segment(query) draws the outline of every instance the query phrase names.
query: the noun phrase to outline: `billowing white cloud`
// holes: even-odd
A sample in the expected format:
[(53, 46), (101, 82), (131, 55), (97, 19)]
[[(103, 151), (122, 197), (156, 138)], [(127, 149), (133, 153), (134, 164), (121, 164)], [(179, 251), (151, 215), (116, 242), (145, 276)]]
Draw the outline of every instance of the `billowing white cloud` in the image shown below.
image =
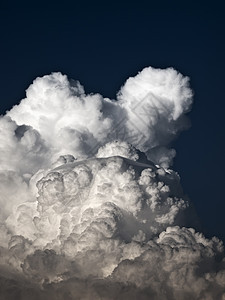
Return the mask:
[(7, 299), (44, 299), (181, 299), (225, 299), (225, 263), (222, 242), (216, 238), (206, 239), (198, 230), (198, 222), (191, 204), (182, 191), (178, 174), (169, 168), (176, 151), (169, 148), (170, 141), (188, 124), (184, 113), (189, 112), (192, 101), (192, 93), (188, 84), (188, 79), (171, 68), (165, 70), (146, 68), (134, 78), (129, 78), (119, 92), (116, 100), (107, 99), (98, 94), (86, 95), (79, 82), (69, 81), (65, 75), (56, 73), (36, 79), (27, 91), (27, 97), (0, 119), (0, 202), (1, 206), (0, 219), (0, 269), (0, 299)]
[(26, 92), (27, 97), (18, 105), (13, 107), (7, 114), (19, 125), (31, 126), (34, 130), (38, 131), (48, 147), (53, 161), (57, 159), (59, 155), (71, 154), (76, 157), (83, 158), (93, 156), (98, 150), (99, 146), (116, 139), (128, 142), (140, 150), (146, 152), (149, 159), (153, 158), (155, 163), (168, 166), (174, 156), (174, 151), (166, 148), (179, 131), (183, 129), (187, 124), (184, 114), (189, 111), (192, 101), (192, 93), (188, 83), (188, 78), (183, 76), (172, 68), (164, 70), (151, 68), (146, 68), (135, 77), (129, 78), (119, 92), (117, 101), (104, 98), (98, 94), (86, 95), (83, 88), (79, 82), (68, 80), (66, 76), (60, 73), (56, 73), (36, 79)]

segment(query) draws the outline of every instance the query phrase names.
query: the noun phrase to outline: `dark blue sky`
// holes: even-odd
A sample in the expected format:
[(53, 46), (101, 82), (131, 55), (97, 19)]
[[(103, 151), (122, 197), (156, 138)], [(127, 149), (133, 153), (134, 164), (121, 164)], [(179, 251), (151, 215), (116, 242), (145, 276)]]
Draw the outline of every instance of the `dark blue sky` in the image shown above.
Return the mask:
[(174, 144), (177, 151), (177, 156), (174, 168), (180, 173), (184, 189), (194, 203), (207, 235), (217, 235), (225, 241), (225, 198), (224, 194), (225, 168), (225, 105), (224, 100), (225, 36), (225, 9), (221, 2), (213, 1), (210, 6), (207, 1), (195, 3), (190, 1), (151, 1), (96, 2), (56, 2), (28, 7), (20, 1), (16, 6), (10, 3), (1, 6), (0, 16), (1, 62), (1, 74), (0, 113), (4, 113), (25, 96), (25, 90), (36, 77), (58, 71), (67, 74), (70, 78), (77, 79), (84, 85), (86, 92), (99, 92), (105, 96), (113, 98), (120, 87), (128, 77), (134, 75), (144, 67), (149, 66), (162, 68), (171, 66), (191, 78), (191, 85), (195, 94), (195, 101), (192, 111), (189, 115), (192, 122), (192, 128), (188, 131), (184, 132)]

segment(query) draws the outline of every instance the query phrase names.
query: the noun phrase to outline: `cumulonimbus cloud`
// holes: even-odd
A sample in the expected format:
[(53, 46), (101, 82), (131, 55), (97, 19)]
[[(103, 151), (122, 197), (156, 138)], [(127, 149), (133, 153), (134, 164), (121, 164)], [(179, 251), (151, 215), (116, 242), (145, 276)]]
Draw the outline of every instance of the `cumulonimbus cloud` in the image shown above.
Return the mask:
[(208, 239), (198, 232), (198, 222), (189, 199), (183, 193), (178, 174), (170, 168), (175, 151), (169, 147), (174, 137), (189, 124), (185, 114), (191, 109), (192, 95), (188, 78), (171, 68), (163, 70), (151, 68), (145, 69), (136, 76), (127, 80), (119, 92), (116, 100), (107, 99), (98, 94), (86, 95), (83, 87), (76, 81), (69, 81), (65, 75), (56, 73), (36, 79), (28, 89), (26, 98), (0, 118), (0, 200), (1, 206), (0, 219), (1, 283), (0, 296), (4, 299), (36, 299), (220, 299), (225, 299), (225, 262), (222, 242), (216, 238)]

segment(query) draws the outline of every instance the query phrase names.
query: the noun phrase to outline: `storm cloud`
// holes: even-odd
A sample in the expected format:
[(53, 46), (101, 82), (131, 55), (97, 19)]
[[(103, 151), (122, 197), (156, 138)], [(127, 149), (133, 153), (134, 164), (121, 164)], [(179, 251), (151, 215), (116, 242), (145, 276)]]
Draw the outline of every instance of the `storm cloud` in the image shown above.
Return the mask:
[(193, 94), (189, 86), (189, 79), (171, 68), (163, 70), (149, 67), (140, 72), (137, 76), (128, 79), (117, 94), (117, 100), (105, 98), (98, 94), (86, 94), (81, 84), (60, 73), (54, 73), (36, 79), (26, 92), (26, 98), (0, 118), (0, 232), (1, 236), (0, 245), (0, 299), (167, 299), (225, 299), (225, 264), (223, 243), (217, 238), (207, 239), (199, 230), (198, 220), (190, 200), (183, 192), (178, 174), (170, 168), (176, 151), (170, 148), (171, 141), (190, 125), (186, 113), (191, 109)]

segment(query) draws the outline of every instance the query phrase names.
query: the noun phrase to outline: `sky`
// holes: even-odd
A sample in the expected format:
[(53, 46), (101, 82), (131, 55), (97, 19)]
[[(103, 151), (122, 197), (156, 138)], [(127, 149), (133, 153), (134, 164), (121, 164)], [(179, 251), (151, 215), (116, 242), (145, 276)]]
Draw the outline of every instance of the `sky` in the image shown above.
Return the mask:
[[(207, 2), (163, 1), (159, 3), (150, 1), (129, 2), (56, 2), (34, 5), (5, 3), (0, 6), (1, 72), (0, 114), (7, 116), (0, 119), (2, 128), (1, 168), (7, 167), (15, 172), (2, 175), (2, 202), (8, 194), (14, 204), (21, 204), (14, 194), (21, 193), (25, 204), (11, 213), (8, 203), (0, 214), (2, 219), (11, 214), (6, 224), (15, 235), (10, 237), (11, 252), (18, 256), (25, 276), (37, 280), (48, 279), (51, 285), (44, 296), (40, 290), (38, 296), (48, 298), (59, 290), (62, 294), (60, 299), (64, 299), (67, 291), (74, 292), (70, 279), (78, 271), (82, 276), (75, 282), (82, 297), (87, 275), (103, 277), (102, 281), (87, 281), (90, 293), (113, 293), (118, 290), (124, 293), (124, 279), (128, 273), (139, 271), (143, 279), (136, 291), (137, 279), (129, 277), (130, 287), (123, 299), (131, 295), (154, 295), (155, 291), (161, 291), (155, 281), (149, 291), (140, 262), (155, 262), (157, 250), (162, 254), (158, 261), (166, 262), (171, 274), (177, 262), (176, 254), (167, 252), (167, 245), (176, 244), (183, 258), (189, 253), (200, 253), (201, 263), (196, 255), (192, 257), (198, 267), (205, 263), (212, 270), (199, 267), (200, 272), (206, 272), (207, 285), (198, 278), (191, 277), (190, 286), (196, 282), (196, 290), (224, 293), (221, 282), (224, 272), (224, 260), (219, 267), (217, 260), (222, 250), (219, 240), (206, 240), (215, 236), (225, 241), (224, 194), (223, 188), (225, 163), (224, 74), (225, 61), (224, 18), (225, 8), (222, 1)], [(98, 239), (106, 259), (102, 262), (96, 261), (96, 275), (87, 249), (94, 250), (93, 236), (100, 232), (113, 241), (107, 247), (105, 239)], [(140, 194), (148, 192), (162, 200), (161, 210), (157, 214), (146, 198), (153, 221), (145, 220), (146, 213), (141, 209)], [(68, 227), (75, 219), (61, 218), (60, 211), (65, 209), (63, 200), (83, 221), (75, 230)], [(150, 121), (133, 114), (134, 98), (146, 100)], [(122, 118), (127, 135), (123, 144), (115, 143), (108, 132), (119, 132), (118, 122)], [(180, 276), (178, 271), (163, 291), (170, 299), (181, 297), (176, 289), (176, 279)], [(51, 227), (46, 221), (47, 213), (51, 214), (52, 201), (55, 197), (59, 201), (56, 220)], [(130, 147), (131, 138), (129, 134), (137, 126), (148, 140), (139, 140)], [(118, 177), (133, 202), (128, 205), (117, 181), (110, 191), (108, 184)], [(103, 203), (100, 211), (96, 207), (96, 201), (102, 202), (104, 192), (113, 201), (118, 198), (118, 207)], [(172, 168), (180, 174), (181, 187), (174, 172), (165, 172), (161, 169), (171, 164), (173, 153), (172, 147), (176, 150)], [(71, 194), (88, 201), (79, 212), (71, 199)], [(50, 241), (60, 227), (61, 249), (68, 259), (58, 253), (56, 241)], [(160, 166), (158, 170), (152, 163), (152, 172), (142, 171), (147, 158)], [(29, 230), (26, 225), (25, 209), (32, 216), (34, 224)], [(201, 223), (194, 226), (195, 213), (185, 195), (189, 196)], [(37, 181), (38, 207), (34, 205), (34, 185)], [(104, 216), (108, 225), (107, 230), (99, 225)], [(150, 192), (142, 188), (150, 183), (155, 188)], [(73, 252), (77, 242), (83, 255)], [(166, 202), (167, 188), (172, 193), (170, 202)], [(123, 261), (137, 255), (134, 264)], [(87, 161), (91, 144), (94, 158)], [(64, 200), (56, 192), (63, 186)], [(126, 210), (138, 218), (134, 220), (127, 217)], [(203, 233), (205, 237), (189, 228), (189, 224)], [(29, 284), (23, 298), (29, 300)], [(181, 252), (184, 243), (191, 252)], [(151, 239), (151, 244), (143, 246), (145, 239)], [(109, 155), (122, 155), (124, 159), (113, 158)], [(157, 156), (152, 146), (161, 148)], [(75, 153), (84, 163), (76, 163)], [(11, 272), (11, 267), (4, 269), (5, 275)], [(107, 277), (111, 271), (113, 276), (108, 283)], [(18, 274), (18, 289), (22, 280)], [(77, 102), (76, 110), (70, 99)], [(3, 244), (9, 237), (4, 233)], [(18, 271), (20, 267), (13, 263), (14, 269)], [(216, 258), (212, 263), (210, 257), (215, 254)], [(11, 108), (25, 98), (18, 107)], [(71, 79), (78, 80), (80, 84), (69, 81)], [(51, 244), (49, 252), (43, 249)], [(84, 228), (86, 233), (77, 237)], [(48, 262), (46, 269), (41, 260)], [(69, 259), (74, 256), (77, 264)], [(25, 185), (31, 179), (30, 188)], [(150, 234), (147, 230), (148, 225), (152, 229)], [(156, 295), (163, 300), (164, 294)], [(47, 121), (60, 119), (57, 123)], [(8, 254), (3, 251), (6, 262)], [(160, 278), (168, 275), (158, 273)], [(92, 116), (90, 124), (87, 115)], [(92, 210), (86, 211), (86, 204)], [(48, 227), (48, 234), (42, 230)], [(37, 263), (40, 269), (32, 267)], [(72, 186), (72, 178), (77, 185)], [(175, 226), (185, 226), (182, 230)], [(173, 257), (170, 265), (168, 257)], [(193, 91), (193, 104), (190, 89)], [(33, 203), (27, 206), (26, 200)], [(120, 287), (113, 285), (121, 282)], [(108, 99), (117, 99), (117, 103)], [(190, 121), (185, 120), (186, 113)], [(65, 279), (65, 285), (59, 283)], [(119, 219), (112, 219), (115, 214)], [(190, 79), (189, 86), (186, 76)]]
[(174, 168), (179, 172), (185, 192), (189, 195), (195, 206), (201, 219), (206, 234), (216, 235), (225, 240), (225, 224), (224, 211), (225, 205), (223, 187), (225, 160), (224, 155), (225, 146), (224, 131), (225, 127), (223, 89), (225, 59), (224, 54), (224, 7), (221, 1), (211, 3), (201, 2), (195, 3), (191, 2), (165, 1), (159, 4), (152, 1), (111, 3), (98, 2), (94, 3), (87, 2), (77, 3), (67, 2), (63, 3), (57, 3), (37, 4), (31, 7), (22, 4), (18, 5), (2, 4), (1, 15), (1, 81), (0, 112), (3, 114), (25, 97), (25, 91), (36, 77), (59, 71), (71, 78), (80, 81), (85, 87), (86, 92), (97, 92), (106, 97), (114, 98), (120, 87), (128, 77), (132, 76), (145, 67), (150, 66), (158, 68), (172, 67), (189, 77), (191, 86), (194, 92), (194, 102), (192, 110), (189, 115), (192, 125), (188, 131), (183, 132), (175, 144), (177, 153)]

